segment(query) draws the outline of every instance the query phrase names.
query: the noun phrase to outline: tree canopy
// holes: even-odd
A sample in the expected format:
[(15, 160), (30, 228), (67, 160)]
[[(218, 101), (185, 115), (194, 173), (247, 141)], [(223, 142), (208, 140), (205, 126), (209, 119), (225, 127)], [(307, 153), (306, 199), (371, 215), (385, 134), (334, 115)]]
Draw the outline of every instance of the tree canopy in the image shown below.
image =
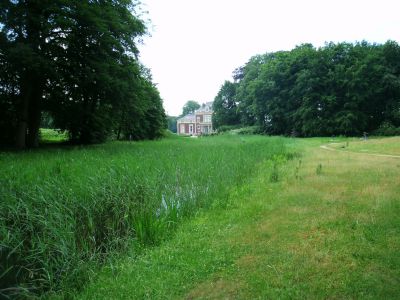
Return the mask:
[[(214, 116), (217, 126), (230, 125), (238, 116), (242, 125), (257, 125), (267, 134), (310, 136), (345, 135), (359, 135), (364, 132), (373, 133), (382, 132), (382, 128), (397, 129), (400, 133), (400, 47), (395, 41), (389, 41), (382, 45), (363, 42), (357, 43), (330, 43), (318, 49), (309, 44), (303, 44), (290, 51), (282, 51), (254, 56), (243, 66), (234, 70), (234, 82), (225, 82), (215, 99)], [(229, 111), (226, 107), (227, 99), (232, 99), (230, 103), (235, 103), (238, 107)]]
[(239, 124), (239, 116), (237, 111), (236, 94), (236, 87), (237, 85), (229, 81), (225, 81), (217, 95), (214, 100), (213, 105), (213, 114), (214, 116), (212, 120), (214, 128), (218, 128), (223, 125), (234, 125)]
[(1, 1), (0, 8), (0, 136), (2, 143), (13, 143), (17, 148), (36, 147), (38, 143), (40, 123), (43, 111), (50, 115), (58, 128), (68, 130), (72, 140), (81, 143), (101, 142), (113, 133), (122, 138), (140, 139), (158, 137), (165, 125), (165, 116), (160, 96), (147, 70), (138, 62), (137, 40), (147, 32), (144, 22), (134, 14), (139, 2), (127, 0), (107, 0), (101, 1), (79, 0), (21, 0), (19, 1)]
[(186, 116), (184, 115), (192, 114), (198, 109), (201, 107), (199, 103), (193, 100), (188, 100), (183, 107), (182, 114), (181, 116)]

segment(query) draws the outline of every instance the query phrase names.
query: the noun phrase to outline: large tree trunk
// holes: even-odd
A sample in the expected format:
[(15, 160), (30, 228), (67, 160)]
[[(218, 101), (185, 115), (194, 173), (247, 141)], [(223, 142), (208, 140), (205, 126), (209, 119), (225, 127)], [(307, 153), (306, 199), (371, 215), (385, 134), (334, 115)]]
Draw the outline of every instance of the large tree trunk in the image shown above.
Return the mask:
[(38, 147), (39, 143), (39, 132), (41, 117), (41, 105), (43, 93), (44, 81), (34, 74), (31, 70), (27, 70), (21, 79), (21, 100), (18, 112), (18, 122), (15, 140), (15, 147), (18, 149), (23, 149), (27, 147)]
[(117, 136), (117, 140), (120, 140), (121, 132), (121, 126), (118, 127)]
[(39, 145), (39, 131), (40, 129), (41, 111), (38, 109), (36, 107), (30, 116), (28, 129), (27, 142), (27, 146), (30, 148), (37, 148)]
[(21, 83), (21, 101), (18, 110), (18, 122), (15, 139), (15, 147), (18, 149), (24, 149), (26, 146), (26, 140), (28, 125), (29, 108), (32, 91), (32, 83), (30, 80), (29, 76), (22, 76)]
[(42, 100), (44, 81), (42, 78), (44, 70), (43, 69), (44, 66), (41, 60), (43, 56), (41, 45), (45, 44), (42, 31), (43, 25), (43, 14), (45, 6), (38, 1), (27, 1), (26, 6), (27, 19), (26, 30), (26, 38), (20, 37), (22, 43), (29, 47), (32, 58), (25, 63), (20, 80), (21, 100), (18, 115), (18, 123), (15, 141), (15, 148), (22, 149), (27, 146), (32, 147), (38, 147), (39, 130), (41, 113), (40, 104)]
[(121, 136), (122, 128), (122, 124), (124, 123), (125, 117), (125, 112), (123, 109), (122, 114), (122, 116), (120, 120), (119, 121), (118, 131), (117, 136), (117, 140), (120, 140)]
[(21, 120), (18, 122), (15, 140), (15, 147), (18, 149), (24, 149), (26, 146), (26, 137), (27, 125), (27, 121), (25, 120)]

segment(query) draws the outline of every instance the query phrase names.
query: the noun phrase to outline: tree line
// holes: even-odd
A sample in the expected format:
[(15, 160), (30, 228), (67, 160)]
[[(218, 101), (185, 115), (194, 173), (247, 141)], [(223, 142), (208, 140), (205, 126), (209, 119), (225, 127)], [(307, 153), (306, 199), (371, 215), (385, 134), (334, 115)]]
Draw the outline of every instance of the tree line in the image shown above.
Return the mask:
[(91, 143), (102, 142), (111, 135), (121, 139), (151, 139), (159, 137), (166, 124), (166, 118), (159, 93), (151, 78), (150, 72), (139, 61), (137, 44), (142, 36), (146, 34), (146, 25), (137, 12), (139, 1), (123, 0), (10, 0), (0, 2), (0, 144), (14, 144), (18, 148), (37, 147), (39, 142), (39, 130), (43, 116), (50, 117), (55, 127), (68, 131), (71, 141), (81, 143)]
[(394, 41), (388, 41), (384, 44), (372, 44), (365, 41), (354, 43), (327, 43), (324, 47), (316, 48), (310, 44), (303, 44), (290, 51), (281, 51), (254, 56), (245, 65), (233, 70), (233, 81), (225, 81), (214, 101), (214, 125), (217, 129), (225, 125), (258, 126), (260, 131), (267, 134), (306, 136), (359, 135), (364, 133), (385, 134), (400, 134), (400, 46)]

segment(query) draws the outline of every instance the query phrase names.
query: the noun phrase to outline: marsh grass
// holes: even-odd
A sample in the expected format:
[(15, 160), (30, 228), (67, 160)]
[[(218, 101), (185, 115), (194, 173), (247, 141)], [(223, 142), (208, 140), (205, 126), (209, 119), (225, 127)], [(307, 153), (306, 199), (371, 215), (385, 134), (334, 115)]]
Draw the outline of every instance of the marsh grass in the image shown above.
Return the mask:
[(71, 295), (93, 276), (94, 270), (114, 256), (132, 249), (140, 250), (157, 245), (162, 241), (169, 238), (181, 221), (216, 203), (223, 203), (232, 187), (239, 186), (252, 177), (260, 163), (271, 160), (273, 169), (285, 160), (285, 140), (280, 138), (224, 136), (194, 139), (172, 138), (150, 142), (115, 142), (98, 146), (53, 148), (21, 153), (0, 152), (0, 297), (8, 297), (40, 295), (49, 291), (61, 291), (65, 297)]
[[(313, 139), (298, 139), (287, 145), (288, 150), (296, 147), (302, 156), (279, 165), (279, 182), (269, 182), (274, 161), (264, 161), (250, 181), (230, 189), (227, 209), (210, 209), (185, 222), (171, 239), (133, 259), (126, 257), (115, 263), (113, 270), (105, 266), (96, 278), (76, 299), (290, 299), (398, 299), (400, 292), (400, 211), (399, 196), (400, 192), (398, 159), (322, 149), (318, 146), (326, 144), (327, 139)], [(323, 177), (315, 173), (318, 163), (322, 165)]]

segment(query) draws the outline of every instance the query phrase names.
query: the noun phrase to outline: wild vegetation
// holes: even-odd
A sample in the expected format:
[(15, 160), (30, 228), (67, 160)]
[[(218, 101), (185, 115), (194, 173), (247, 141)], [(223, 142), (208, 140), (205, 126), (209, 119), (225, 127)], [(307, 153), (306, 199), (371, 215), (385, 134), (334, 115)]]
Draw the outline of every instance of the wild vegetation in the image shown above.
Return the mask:
[(118, 253), (138, 254), (143, 246), (152, 246), (169, 237), (181, 220), (194, 215), (201, 209), (227, 205), (227, 198), (232, 188), (246, 183), (262, 162), (274, 160), (284, 160), (288, 158), (285, 146), (288, 142), (280, 138), (271, 138), (252, 136), (219, 136), (197, 139), (171, 137), (160, 141), (146, 142), (113, 142), (102, 145), (82, 147), (78, 146), (49, 147), (39, 150), (20, 153), (4, 152), (0, 154), (0, 296), (40, 295), (46, 292), (61, 291), (66, 296), (74, 295), (84, 282), (90, 279), (99, 265), (108, 261)]
[(78, 143), (91, 143), (102, 142), (112, 134), (119, 139), (153, 139), (160, 136), (165, 125), (165, 116), (160, 96), (151, 78), (150, 71), (139, 62), (137, 44), (139, 40), (146, 32), (145, 22), (140, 18), (139, 3), (135, 0), (100, 1), (78, 0), (65, 1), (61, 0), (21, 0), (17, 1), (1, 1), (0, 6), (0, 145), (11, 144), (18, 148), (37, 147), (39, 142), (39, 128), (44, 118), (51, 119), (54, 128), (67, 130), (71, 140)]
[[(123, 258), (111, 266), (104, 268), (97, 279), (90, 284), (78, 298), (83, 299), (266, 299), (359, 299), (397, 299), (400, 292), (400, 215), (399, 192), (400, 158), (374, 156), (360, 152), (330, 151), (319, 147), (332, 142), (330, 138), (292, 139), (287, 144), (288, 150), (303, 154), (289, 161), (276, 160), (260, 162), (259, 167), (254, 169), (250, 180), (231, 189), (226, 198), (226, 205), (199, 214), (179, 228), (175, 237), (133, 259), (129, 257)], [(386, 152), (390, 144), (399, 142), (391, 138), (365, 141), (349, 140), (349, 148), (356, 145), (379, 152)], [(337, 143), (346, 144), (346, 139), (334, 139)]]
[(236, 69), (233, 74), (234, 82), (225, 81), (214, 101), (214, 126), (218, 128), (224, 125), (258, 125), (261, 131), (268, 134), (303, 136), (361, 135), (365, 132), (382, 135), (397, 135), (400, 131), (400, 47), (395, 41), (389, 41), (382, 45), (363, 42), (353, 44), (347, 43), (330, 43), (318, 49), (309, 44), (303, 44), (290, 51), (281, 51), (254, 56), (243, 66)]

